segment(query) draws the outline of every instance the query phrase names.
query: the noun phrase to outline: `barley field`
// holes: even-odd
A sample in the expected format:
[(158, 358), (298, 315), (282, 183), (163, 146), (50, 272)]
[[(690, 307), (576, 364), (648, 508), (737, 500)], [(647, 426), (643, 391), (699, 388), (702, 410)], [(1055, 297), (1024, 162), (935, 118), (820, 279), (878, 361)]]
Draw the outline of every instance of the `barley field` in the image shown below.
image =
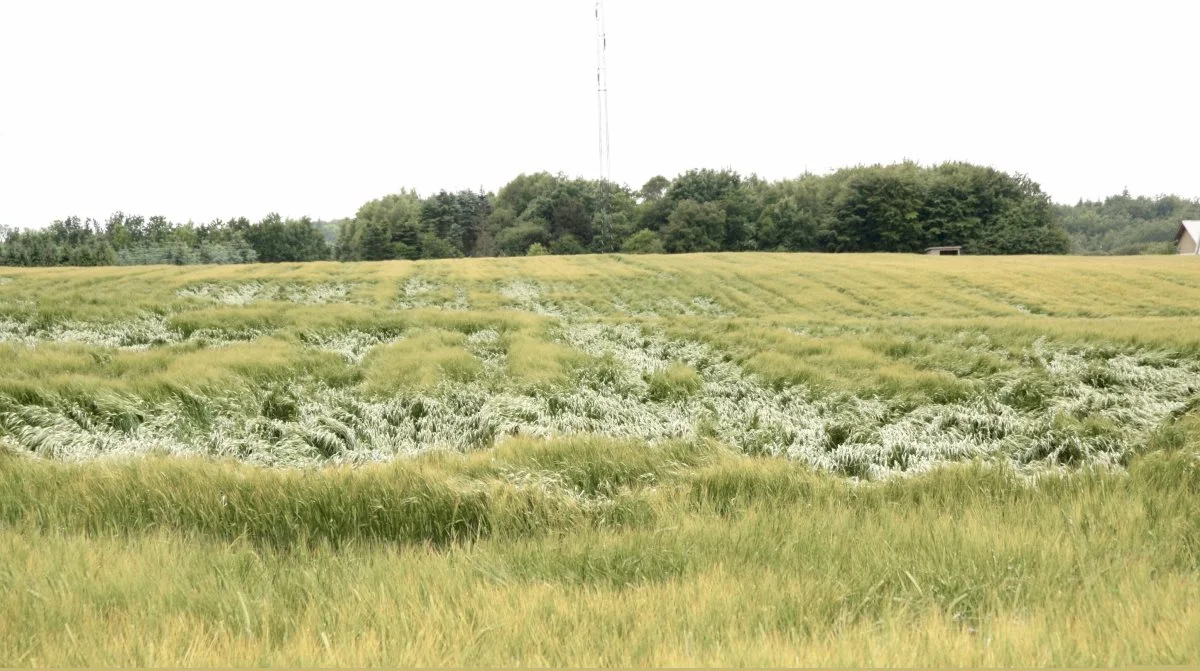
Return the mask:
[(626, 255), (294, 265), (0, 269), (0, 666), (555, 665), (1091, 666), (1193, 663), (1200, 659), (1200, 305), (1200, 264), (1187, 257), (952, 257), (740, 253), (700, 255)]

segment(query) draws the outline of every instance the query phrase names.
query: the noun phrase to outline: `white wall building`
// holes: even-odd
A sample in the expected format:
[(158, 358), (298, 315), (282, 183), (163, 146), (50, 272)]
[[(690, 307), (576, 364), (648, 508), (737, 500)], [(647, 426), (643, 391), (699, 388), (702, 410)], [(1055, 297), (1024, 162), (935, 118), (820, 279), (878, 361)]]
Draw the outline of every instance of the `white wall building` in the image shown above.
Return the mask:
[(1176, 235), (1177, 248), (1178, 254), (1196, 255), (1200, 254), (1200, 220), (1184, 220), (1181, 223)]

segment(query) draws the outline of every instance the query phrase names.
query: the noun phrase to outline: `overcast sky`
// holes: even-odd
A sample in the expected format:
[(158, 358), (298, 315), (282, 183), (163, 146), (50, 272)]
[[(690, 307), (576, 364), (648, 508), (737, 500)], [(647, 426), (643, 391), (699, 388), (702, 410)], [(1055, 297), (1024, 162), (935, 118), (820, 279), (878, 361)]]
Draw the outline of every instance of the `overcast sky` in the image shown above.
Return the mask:
[[(101, 218), (116, 210), (195, 221), (267, 214), (332, 218), (351, 215), (365, 201), (407, 186), (426, 195), (440, 188), (496, 190), (517, 173), (545, 170), (583, 176), (597, 175), (596, 28), (591, 0), (324, 2), (65, 2), (0, 2), (0, 225), (39, 226), (71, 214)], [(1060, 203), (1118, 193), (1200, 195), (1200, 127), (1196, 38), (1200, 3), (930, 2), (606, 0), (612, 179), (636, 188), (657, 173), (670, 177), (692, 167), (727, 167), (773, 179), (874, 162), (964, 160), (1028, 174)]]

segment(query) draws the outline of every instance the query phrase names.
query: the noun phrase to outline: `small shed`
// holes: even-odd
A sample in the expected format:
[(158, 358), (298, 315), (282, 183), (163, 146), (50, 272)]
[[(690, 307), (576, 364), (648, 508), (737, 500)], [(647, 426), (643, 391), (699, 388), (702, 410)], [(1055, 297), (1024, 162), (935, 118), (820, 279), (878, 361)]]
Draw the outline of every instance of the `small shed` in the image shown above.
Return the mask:
[(1175, 236), (1175, 241), (1177, 245), (1177, 252), (1181, 255), (1195, 255), (1200, 254), (1200, 220), (1183, 220), (1180, 225)]
[(939, 246), (926, 248), (924, 253), (927, 255), (961, 255), (962, 246)]

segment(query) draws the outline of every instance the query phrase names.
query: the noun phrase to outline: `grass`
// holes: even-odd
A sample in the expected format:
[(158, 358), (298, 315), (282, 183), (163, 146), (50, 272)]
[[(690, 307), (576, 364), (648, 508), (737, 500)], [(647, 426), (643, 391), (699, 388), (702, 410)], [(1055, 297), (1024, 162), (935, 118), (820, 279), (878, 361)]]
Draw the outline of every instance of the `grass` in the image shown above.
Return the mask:
[(1200, 267), (1185, 258), (938, 258), (879, 255), (713, 254), (177, 268), (9, 269), (0, 288), (0, 666), (547, 665), (1093, 666), (1195, 663), (1200, 653), (1200, 311), (1186, 290), (1200, 285)]
[(466, 336), (460, 333), (451, 331), (429, 331), (416, 333), (397, 343), (381, 346), (370, 353), (364, 361), (366, 391), (371, 394), (386, 395), (407, 387), (426, 389), (434, 387), (443, 380), (468, 382), (478, 376), (482, 369), (481, 362), (464, 347)]
[[(495, 455), (430, 456), (405, 464), (311, 474), (170, 459), (77, 466), (31, 461), (6, 462), (2, 485), (0, 658), (17, 665), (113, 664), (566, 665), (586, 664), (1051, 665), (1170, 664), (1194, 661), (1199, 651), (1200, 467), (1194, 453), (1156, 453), (1137, 462), (1127, 474), (1094, 471), (1048, 476), (1035, 486), (996, 468), (960, 466), (905, 480), (857, 486), (780, 461), (739, 457), (711, 447), (680, 445), (659, 454), (594, 439), (581, 442), (511, 444)], [(564, 481), (567, 487), (522, 487), (504, 475), (514, 469)]]

